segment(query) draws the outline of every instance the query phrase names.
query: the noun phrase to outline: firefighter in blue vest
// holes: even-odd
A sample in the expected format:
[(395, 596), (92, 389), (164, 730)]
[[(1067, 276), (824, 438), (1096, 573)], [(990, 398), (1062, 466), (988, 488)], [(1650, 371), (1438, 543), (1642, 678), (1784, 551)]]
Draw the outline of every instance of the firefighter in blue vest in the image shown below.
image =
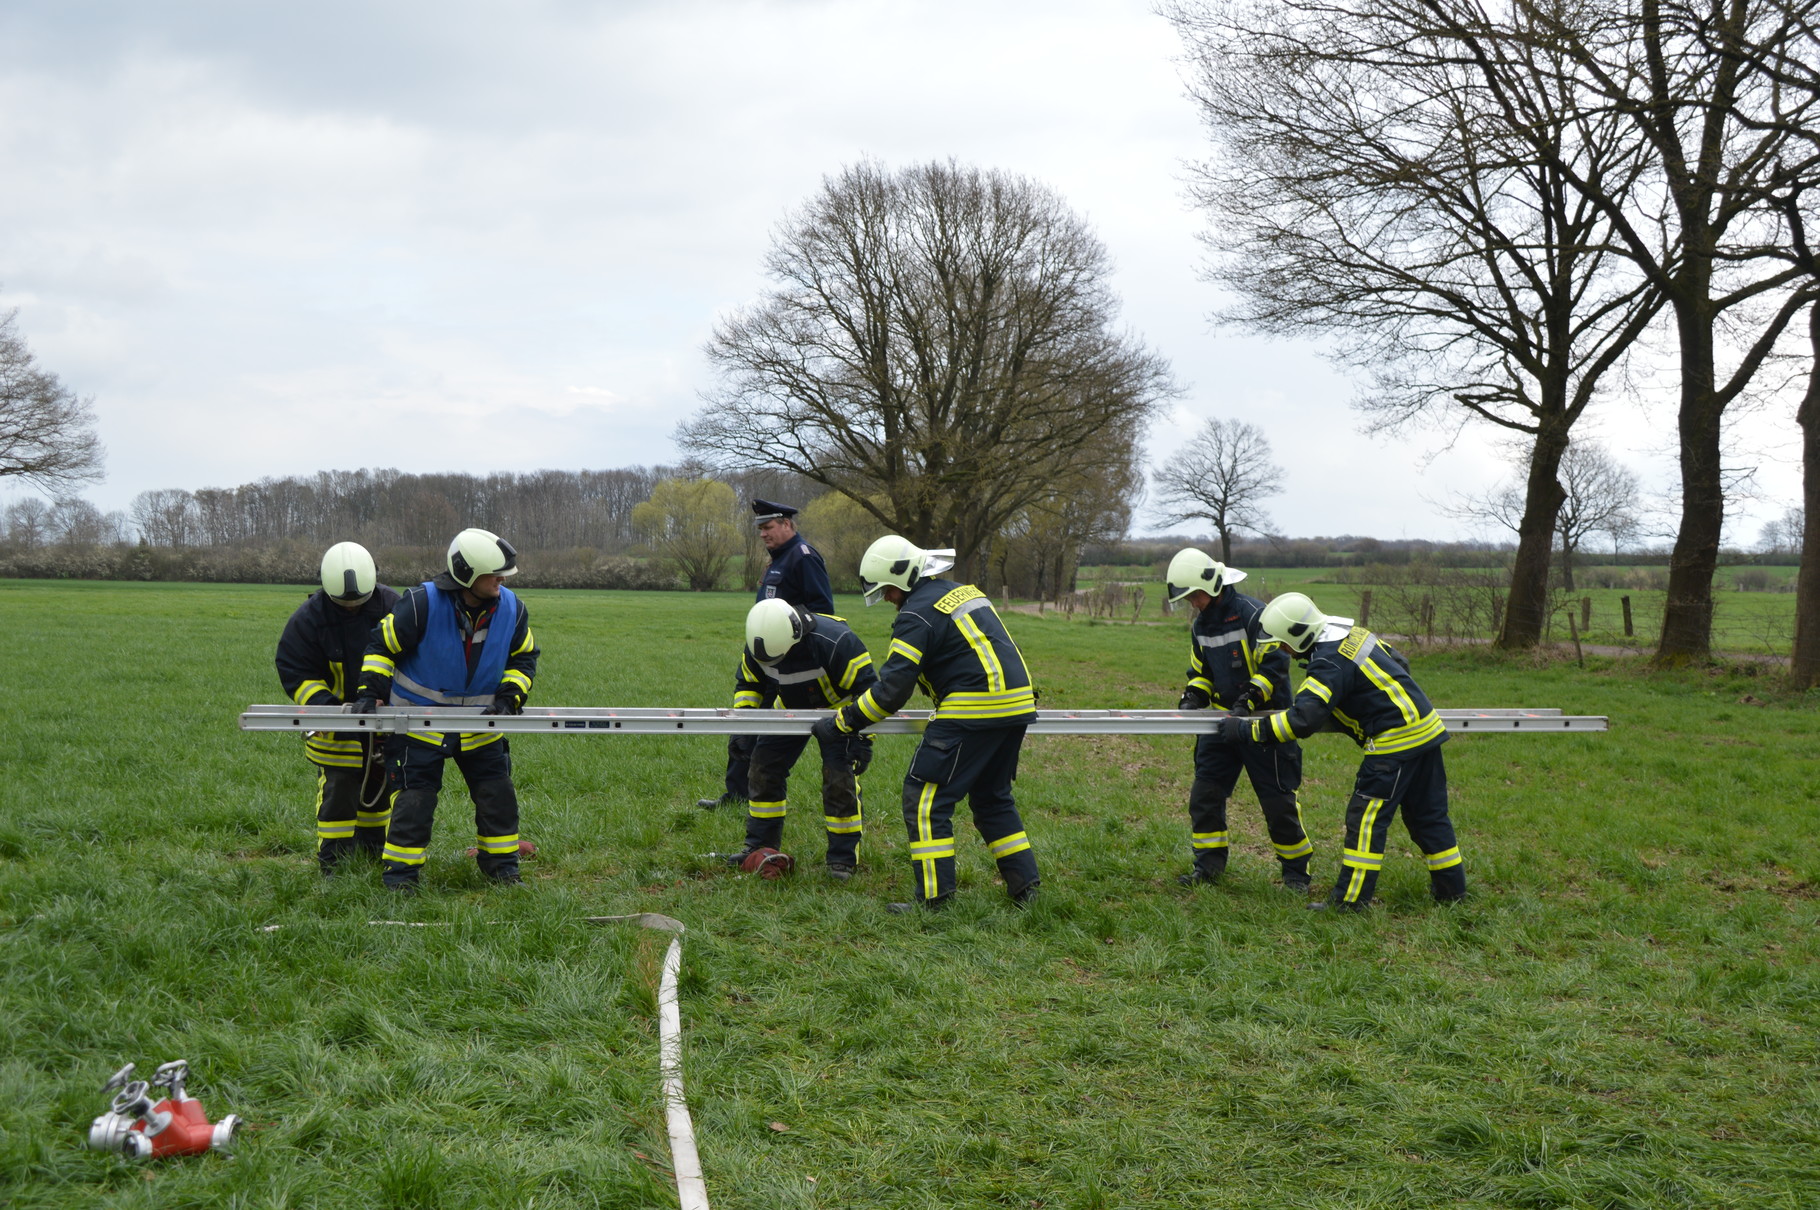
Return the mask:
[[(299, 706), (343, 705), (357, 696), (362, 658), (372, 629), (391, 610), (399, 593), (378, 581), (371, 553), (355, 542), (340, 542), (327, 549), (320, 564), (321, 590), (310, 595), (288, 620), (276, 649), (275, 665), (285, 691)], [(357, 852), (378, 855), (382, 849), (389, 817), (385, 780), (384, 743), (370, 732), (311, 731), (305, 734), (305, 755), (317, 768), (317, 859), (322, 874), (330, 874), (346, 857)]]
[[(1282, 709), (1290, 705), (1288, 654), (1261, 632), (1260, 617), (1265, 604), (1235, 589), (1247, 573), (1224, 565), (1202, 550), (1187, 548), (1174, 555), (1166, 574), (1168, 602), (1186, 601), (1198, 612), (1190, 630), (1189, 680), (1178, 705), (1183, 711), (1215, 707), (1241, 714), (1260, 708)], [(1216, 882), (1227, 867), (1229, 848), (1227, 802), (1242, 770), (1247, 774), (1261, 806), (1286, 890), (1306, 895), (1310, 886), (1308, 863), (1313, 849), (1301, 822), (1297, 794), (1302, 778), (1302, 753), (1297, 743), (1234, 749), (1213, 734), (1198, 736), (1194, 750), (1194, 777), (1189, 798), (1193, 868), (1178, 878), (1184, 886)]]
[[(516, 552), (510, 544), (487, 530), (472, 528), (459, 533), (448, 548), (446, 572), (408, 591), (376, 628), (364, 656), (358, 712), (370, 712), (380, 703), (482, 707), (481, 714), (518, 714), (530, 692), (539, 656), (524, 603), (502, 583), (517, 572)], [(392, 814), (384, 851), (383, 881), (388, 888), (414, 891), (420, 878), (447, 759), (455, 760), (474, 802), (478, 867), (493, 883), (519, 883), (519, 807), (512, 778), (509, 743), (500, 732), (402, 733), (393, 737), (388, 750)]]
[[(793, 506), (756, 498), (751, 502), (760, 540), (770, 553), (770, 563), (758, 586), (756, 600), (779, 599), (819, 615), (835, 614), (831, 584), (822, 555), (799, 534), (794, 520), (800, 510)], [(756, 736), (729, 736), (723, 795), (699, 799), (697, 805), (705, 810), (748, 802), (749, 763)], [(759, 704), (768, 709), (771, 702), (767, 699)]]
[[(873, 686), (875, 675), (869, 650), (843, 620), (773, 599), (757, 602), (747, 614), (746, 645), (735, 678), (734, 709), (759, 708), (771, 699), (792, 710), (838, 708)], [(850, 735), (818, 739), (822, 772), (823, 822), (827, 837), (825, 870), (829, 877), (843, 882), (855, 872), (863, 821), (858, 777), (870, 764), (873, 746), (869, 737)], [(780, 848), (786, 814), (788, 775), (812, 737), (806, 734), (759, 736), (750, 757), (750, 792), (744, 849), (729, 862), (737, 865), (754, 850)]]
[(890, 904), (892, 912), (942, 908), (957, 890), (953, 810), (964, 796), (1013, 902), (1023, 906), (1036, 898), (1039, 870), (1012, 793), (1022, 739), (1035, 714), (1035, 693), (1025, 662), (987, 596), (977, 587), (939, 578), (954, 562), (953, 550), (922, 550), (900, 536), (890, 535), (873, 542), (862, 558), (859, 573), (868, 606), (883, 598), (897, 607), (888, 656), (875, 685), (814, 728), (819, 739), (854, 734), (902, 709), (920, 683), (935, 701), (935, 711), (912, 757), (904, 783), (903, 804), (915, 885), (915, 902)]
[(1270, 601), (1261, 617), (1262, 630), (1306, 664), (1307, 673), (1288, 710), (1255, 718), (1231, 717), (1222, 723), (1224, 739), (1236, 745), (1279, 744), (1310, 736), (1333, 720), (1365, 750), (1348, 807), (1342, 868), (1330, 897), (1309, 907), (1361, 911), (1371, 902), (1385, 853), (1389, 827), (1400, 807), (1407, 832), (1426, 860), (1432, 897), (1439, 902), (1458, 901), (1468, 893), (1461, 856), (1449, 811), (1446, 774), (1441, 749), (1447, 737), (1445, 725), (1413, 678), (1406, 660), (1379, 637), (1348, 619), (1328, 617), (1303, 593), (1287, 593)]

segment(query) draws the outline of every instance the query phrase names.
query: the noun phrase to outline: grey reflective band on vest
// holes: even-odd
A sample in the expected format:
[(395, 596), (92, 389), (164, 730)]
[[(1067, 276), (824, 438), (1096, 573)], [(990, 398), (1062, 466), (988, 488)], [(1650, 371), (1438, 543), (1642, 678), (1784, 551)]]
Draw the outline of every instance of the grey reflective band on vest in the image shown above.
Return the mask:
[(950, 616), (958, 617), (982, 608), (989, 608), (991, 604), (990, 597), (980, 596), (964, 602), (955, 608)]
[(495, 696), (493, 692), (477, 695), (452, 695), (428, 688), (421, 685), (401, 672), (394, 673), (393, 686), (402, 688), (406, 691), (431, 700), (433, 704), (449, 706), (482, 706), (491, 704)]

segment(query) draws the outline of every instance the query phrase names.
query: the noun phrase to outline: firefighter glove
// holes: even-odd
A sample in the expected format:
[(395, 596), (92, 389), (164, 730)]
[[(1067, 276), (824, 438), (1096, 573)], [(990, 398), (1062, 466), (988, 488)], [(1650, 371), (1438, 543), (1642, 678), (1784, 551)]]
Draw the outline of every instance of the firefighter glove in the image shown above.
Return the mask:
[(1266, 696), (1264, 691), (1255, 684), (1250, 684), (1233, 704), (1231, 708), (1234, 713), (1247, 713), (1253, 711), (1263, 704)]
[(351, 706), (348, 712), (355, 714), (375, 714), (379, 704), (378, 698), (363, 693)]
[(811, 734), (819, 741), (826, 741), (830, 742), (842, 739), (844, 733), (840, 731), (836, 720), (839, 714), (834, 714), (818, 719), (813, 725)]
[(1221, 721), (1219, 734), (1222, 741), (1229, 745), (1239, 745), (1250, 741), (1252, 737), (1252, 720), (1234, 715), (1230, 715)]
[(1186, 711), (1205, 709), (1211, 705), (1211, 696), (1196, 686), (1189, 686), (1182, 695), (1178, 703), (1177, 709)]
[(491, 704), (482, 709), (482, 715), (517, 715), (522, 713), (523, 698), (516, 690), (502, 689), (496, 693)]
[(847, 756), (855, 776), (863, 774), (870, 765), (873, 754), (873, 742), (871, 737), (857, 734), (847, 736)]

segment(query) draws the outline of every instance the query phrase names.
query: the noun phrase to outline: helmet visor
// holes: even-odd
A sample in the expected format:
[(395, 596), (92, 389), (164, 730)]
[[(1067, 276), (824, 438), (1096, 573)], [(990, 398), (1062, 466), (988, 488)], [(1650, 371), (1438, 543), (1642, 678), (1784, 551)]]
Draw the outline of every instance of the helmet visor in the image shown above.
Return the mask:
[(860, 582), (865, 606), (870, 607), (876, 604), (882, 598), (882, 594), (885, 584), (881, 582), (875, 583), (861, 578)]

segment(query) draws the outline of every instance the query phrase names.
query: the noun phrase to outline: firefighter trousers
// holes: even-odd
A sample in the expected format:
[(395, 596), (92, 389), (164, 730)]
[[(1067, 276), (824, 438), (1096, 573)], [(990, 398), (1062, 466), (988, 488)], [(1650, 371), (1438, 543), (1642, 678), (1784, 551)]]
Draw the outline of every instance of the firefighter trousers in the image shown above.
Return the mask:
[(1189, 800), (1192, 851), (1195, 869), (1206, 878), (1216, 878), (1226, 869), (1230, 843), (1226, 805), (1242, 771), (1247, 774), (1257, 797), (1285, 884), (1306, 884), (1312, 847), (1301, 821), (1297, 794), (1302, 778), (1302, 753), (1298, 743), (1230, 746), (1211, 734), (1197, 737), (1194, 754), (1195, 774)]
[(1329, 901), (1345, 907), (1363, 908), (1372, 899), (1385, 852), (1389, 827), (1400, 807), (1408, 834), (1425, 858), (1431, 881), (1431, 893), (1437, 901), (1457, 900), (1467, 894), (1462, 861), (1448, 807), (1447, 782), (1441, 748), (1438, 744), (1411, 757), (1368, 755), (1361, 764), (1346, 816), (1346, 837), (1341, 871)]
[(1023, 902), (1033, 895), (1039, 882), (1038, 867), (1011, 791), (1025, 729), (1024, 724), (974, 731), (940, 720), (929, 723), (912, 758), (903, 788), (903, 811), (909, 837), (916, 900), (926, 907), (944, 903), (956, 888), (953, 812), (960, 799), (967, 798), (974, 821), (1014, 901)]
[[(809, 735), (769, 735), (758, 738), (751, 755), (749, 778), (750, 795), (745, 840), (746, 850), (762, 847), (780, 848), (787, 809), (788, 776), (811, 739)], [(862, 812), (858, 782), (848, 757), (845, 736), (832, 741), (820, 741), (823, 822), (827, 838), (826, 861), (829, 866), (855, 867), (862, 833)]]
[(383, 848), (390, 815), (383, 743), (375, 745), (376, 736), (360, 736), (362, 762), (357, 766), (317, 765), (317, 859), (322, 873), (330, 874), (341, 861), (358, 852), (379, 854)]
[(407, 734), (392, 737), (388, 751), (392, 814), (384, 848), (383, 882), (392, 888), (415, 885), (425, 862), (446, 761), (453, 760), (463, 776), (473, 802), (479, 869), (494, 881), (518, 881), (519, 808), (512, 777), (508, 741), (502, 737), (464, 751), (459, 734), (445, 734), (434, 744)]

